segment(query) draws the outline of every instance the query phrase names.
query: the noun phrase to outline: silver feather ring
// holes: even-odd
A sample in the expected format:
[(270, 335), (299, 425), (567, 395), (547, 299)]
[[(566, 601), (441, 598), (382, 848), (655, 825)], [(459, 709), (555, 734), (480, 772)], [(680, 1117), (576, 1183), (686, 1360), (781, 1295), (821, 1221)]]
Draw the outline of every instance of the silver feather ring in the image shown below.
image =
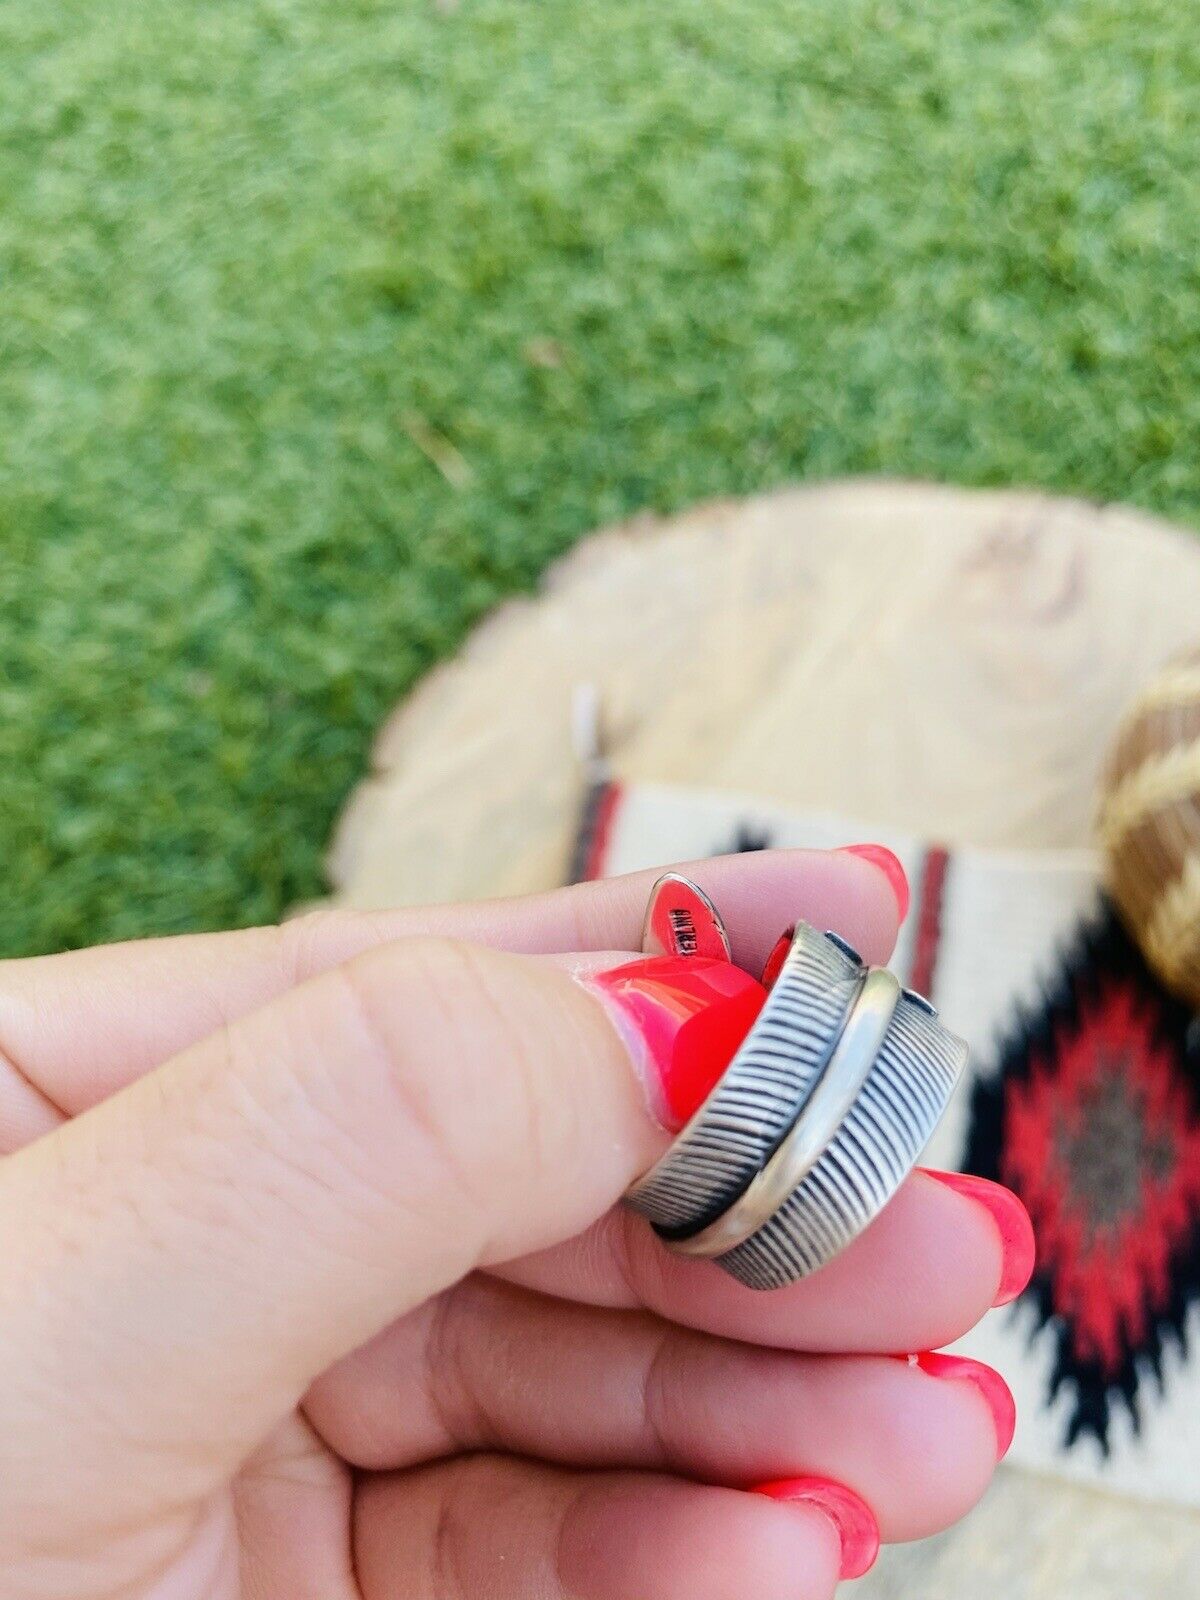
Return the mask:
[[(626, 1202), (648, 1219), (669, 1248), (687, 1256), (710, 1258), (751, 1289), (776, 1289), (819, 1270), (863, 1231), (896, 1193), (939, 1123), (966, 1063), (966, 1045), (942, 1025), (935, 1008), (882, 968), (869, 968), (843, 939), (799, 922), (757, 1018), (716, 1085), (655, 1166), (628, 1191)], [(720, 917), (701, 889), (678, 874), (667, 874), (654, 886), (648, 907), (644, 948), (651, 954), (729, 947)]]

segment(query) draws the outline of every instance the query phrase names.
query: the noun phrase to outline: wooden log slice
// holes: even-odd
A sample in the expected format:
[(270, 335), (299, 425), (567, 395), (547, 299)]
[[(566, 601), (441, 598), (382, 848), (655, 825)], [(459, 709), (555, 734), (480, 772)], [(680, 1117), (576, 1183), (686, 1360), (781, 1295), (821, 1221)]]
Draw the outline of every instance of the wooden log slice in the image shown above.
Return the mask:
[(562, 881), (581, 791), (570, 735), (572, 691), (584, 681), (600, 687), (615, 762), (621, 777), (722, 786), (811, 809), (839, 812), (958, 844), (1052, 846), (1088, 843), (1096, 777), (1122, 709), (1156, 665), (1200, 635), (1200, 542), (1132, 510), (1018, 492), (982, 492), (872, 480), (842, 482), (705, 505), (671, 519), (644, 518), (589, 538), (551, 571), (540, 595), (505, 606), (479, 628), (456, 659), (433, 673), (394, 713), (377, 742), (373, 773), (353, 796), (337, 831), (328, 866), (338, 900), (358, 906), (406, 904), (548, 887)]

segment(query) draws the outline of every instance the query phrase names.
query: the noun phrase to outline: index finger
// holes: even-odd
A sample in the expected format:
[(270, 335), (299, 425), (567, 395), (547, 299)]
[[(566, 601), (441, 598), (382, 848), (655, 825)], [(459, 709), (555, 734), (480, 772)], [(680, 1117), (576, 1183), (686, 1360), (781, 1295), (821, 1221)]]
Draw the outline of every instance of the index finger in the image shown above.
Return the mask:
[[(524, 954), (637, 949), (648, 891), (662, 868), (525, 897), (468, 904), (367, 912), (330, 909), (274, 927), (133, 942), (52, 956), (9, 961), (0, 965), (0, 1156), (106, 1098), (177, 1053), (298, 984), (378, 945), (416, 934), (439, 935)], [(894, 944), (899, 910), (887, 875), (868, 860), (841, 851), (766, 851), (704, 860), (679, 867), (714, 899), (729, 927), (735, 961), (757, 972), (783, 929), (799, 919), (839, 932), (873, 962), (886, 961)]]

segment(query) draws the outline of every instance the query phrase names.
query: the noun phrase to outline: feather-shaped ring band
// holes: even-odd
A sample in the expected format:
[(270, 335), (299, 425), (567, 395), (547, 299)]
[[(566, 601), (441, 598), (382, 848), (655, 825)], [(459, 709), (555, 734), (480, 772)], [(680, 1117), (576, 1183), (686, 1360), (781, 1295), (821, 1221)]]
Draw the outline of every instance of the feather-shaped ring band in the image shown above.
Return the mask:
[[(844, 940), (799, 922), (775, 971), (764, 1006), (716, 1085), (658, 1162), (626, 1195), (627, 1203), (646, 1217), (670, 1248), (685, 1255), (711, 1258), (750, 1288), (780, 1288), (823, 1267), (871, 1223), (900, 1187), (938, 1124), (966, 1062), (966, 1045), (943, 1026), (931, 1002), (904, 988), (886, 968), (868, 968)], [(656, 883), (648, 907), (644, 945), (649, 953), (729, 946), (718, 913), (696, 885), (674, 873)]]

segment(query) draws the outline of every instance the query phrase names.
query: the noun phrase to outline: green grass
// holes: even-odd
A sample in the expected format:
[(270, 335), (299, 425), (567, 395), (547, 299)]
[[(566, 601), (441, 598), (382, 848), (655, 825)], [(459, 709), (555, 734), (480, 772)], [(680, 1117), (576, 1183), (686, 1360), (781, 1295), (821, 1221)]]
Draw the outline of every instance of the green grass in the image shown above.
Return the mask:
[(5, 0), (0, 16), (0, 940), (4, 953), (263, 919), (318, 891), (324, 839), (387, 707), (483, 613), (591, 527), (629, 512), (825, 474), (881, 470), (975, 483), (1028, 482), (1200, 519), (1200, 33), (1188, 6), (1144, 0), (656, 0), (628, 6), (541, 0), (188, 0)]

